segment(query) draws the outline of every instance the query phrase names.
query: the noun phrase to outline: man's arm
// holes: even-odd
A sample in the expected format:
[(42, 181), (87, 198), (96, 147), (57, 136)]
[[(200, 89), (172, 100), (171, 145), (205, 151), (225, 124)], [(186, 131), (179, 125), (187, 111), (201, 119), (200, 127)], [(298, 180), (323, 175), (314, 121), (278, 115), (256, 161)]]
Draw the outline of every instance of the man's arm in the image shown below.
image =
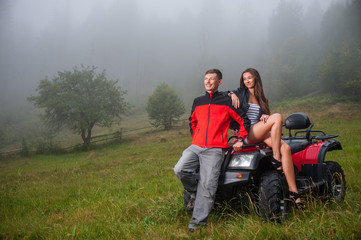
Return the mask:
[(230, 127), (233, 127), (238, 128), (238, 137), (244, 140), (247, 136), (250, 129), (250, 121), (247, 116), (245, 112), (244, 112), (240, 109), (235, 109), (232, 105), (230, 108), (230, 114), (232, 118), (237, 124), (239, 126), (235, 126), (234, 123), (231, 122), (231, 126), (232, 124), (234, 125)]
[(189, 118), (189, 124), (190, 132), (193, 138), (193, 135), (195, 131), (198, 121), (194, 113), (195, 107), (195, 102), (194, 100), (192, 107), (191, 114)]
[(236, 109), (232, 106), (230, 109), (231, 115), (232, 116), (231, 125), (233, 122), (233, 124), (238, 130), (238, 142), (236, 142), (233, 146), (234, 151), (239, 151), (242, 149), (244, 142), (243, 142), (246, 137), (247, 137), (250, 127), (250, 121), (245, 113), (240, 109)]
[(243, 120), (243, 125), (244, 127), (247, 132), (247, 134), (250, 130), (251, 125), (251, 121), (249, 119), (247, 115), (244, 111), (239, 108), (238, 109), (234, 109), (234, 110)]
[[(251, 122), (248, 117), (247, 114), (240, 109), (234, 109), (234, 110), (237, 114), (239, 116), (243, 119), (243, 123), (244, 129), (248, 132), (250, 131), (251, 123)], [(238, 130), (240, 129), (240, 123), (232, 117), (232, 118), (229, 129)]]

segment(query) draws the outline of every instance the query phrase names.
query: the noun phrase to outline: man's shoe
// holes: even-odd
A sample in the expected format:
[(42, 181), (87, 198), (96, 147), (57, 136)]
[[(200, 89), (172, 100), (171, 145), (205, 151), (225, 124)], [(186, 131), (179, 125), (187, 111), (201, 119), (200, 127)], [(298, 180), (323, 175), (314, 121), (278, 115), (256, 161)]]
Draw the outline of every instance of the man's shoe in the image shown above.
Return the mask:
[(199, 231), (200, 229), (200, 225), (194, 224), (189, 224), (188, 228), (188, 232), (190, 233), (194, 233)]
[(186, 207), (186, 210), (189, 211), (193, 211), (195, 203), (195, 194), (192, 194), (190, 198)]
[(199, 231), (199, 228), (189, 228), (188, 231), (190, 233), (195, 233)]

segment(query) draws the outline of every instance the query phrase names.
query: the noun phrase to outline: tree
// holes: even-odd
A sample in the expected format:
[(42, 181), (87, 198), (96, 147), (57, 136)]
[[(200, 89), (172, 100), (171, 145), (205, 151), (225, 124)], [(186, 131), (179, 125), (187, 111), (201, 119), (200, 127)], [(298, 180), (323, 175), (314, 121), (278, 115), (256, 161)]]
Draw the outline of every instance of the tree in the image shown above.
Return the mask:
[(361, 39), (357, 42), (346, 41), (338, 48), (333, 49), (331, 53), (324, 60), (320, 66), (320, 70), (322, 87), (327, 91), (332, 93), (352, 95), (356, 97), (360, 100), (361, 82)]
[(289, 38), (298, 38), (303, 36), (305, 32), (302, 25), (302, 8), (300, 4), (293, 1), (289, 1), (281, 0), (277, 6), (276, 10), (274, 10), (272, 15), (269, 19), (268, 34), (268, 41), (271, 48), (273, 50), (280, 48), (283, 44), (287, 42)]
[(329, 7), (324, 16), (322, 24), (323, 24), (322, 35), (324, 58), (319, 68), (320, 70), (321, 85), (323, 89), (332, 93), (353, 95), (360, 100), (361, 80), (361, 72), (360, 68), (361, 64), (361, 31), (359, 25), (361, 18), (361, 1), (353, 0), (342, 3), (335, 3)]
[(149, 98), (146, 110), (150, 119), (151, 119), (151, 124), (156, 127), (163, 126), (166, 131), (171, 128), (173, 124), (185, 111), (184, 105), (174, 90), (169, 87), (166, 83), (160, 83), (153, 92), (153, 93)]
[(107, 80), (104, 69), (100, 74), (95, 73), (96, 67), (92, 66), (79, 70), (75, 67), (70, 71), (57, 72), (59, 74), (50, 81), (46, 78), (40, 81), (37, 90), (39, 96), (33, 96), (28, 98), (29, 101), (34, 103), (36, 107), (45, 109), (43, 117), (48, 126), (52, 128), (58, 129), (63, 126), (67, 127), (75, 133), (81, 135), (84, 144), (89, 145), (91, 137), (92, 130), (95, 125), (105, 127), (109, 127), (115, 122), (121, 120), (121, 115), (125, 113), (129, 106), (124, 99), (125, 91), (122, 91), (120, 87), (116, 86), (117, 81)]

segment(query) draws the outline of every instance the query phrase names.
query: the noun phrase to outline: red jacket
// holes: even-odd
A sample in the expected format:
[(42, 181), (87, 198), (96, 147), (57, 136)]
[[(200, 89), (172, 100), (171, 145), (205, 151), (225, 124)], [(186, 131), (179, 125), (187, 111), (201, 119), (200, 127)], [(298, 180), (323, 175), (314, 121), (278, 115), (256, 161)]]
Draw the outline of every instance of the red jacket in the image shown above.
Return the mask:
[[(193, 139), (192, 144), (206, 148), (212, 147), (223, 148), (229, 148), (228, 139), (228, 131), (232, 118), (239, 124), (239, 138), (243, 139), (248, 135), (249, 125), (249, 121), (244, 112), (237, 111), (233, 108), (231, 98), (224, 96), (218, 92), (214, 92), (211, 99), (208, 92), (203, 96), (196, 98), (193, 103), (191, 115), (189, 119), (190, 121), (190, 129)], [(247, 125), (245, 129), (244, 123), (246, 118)]]

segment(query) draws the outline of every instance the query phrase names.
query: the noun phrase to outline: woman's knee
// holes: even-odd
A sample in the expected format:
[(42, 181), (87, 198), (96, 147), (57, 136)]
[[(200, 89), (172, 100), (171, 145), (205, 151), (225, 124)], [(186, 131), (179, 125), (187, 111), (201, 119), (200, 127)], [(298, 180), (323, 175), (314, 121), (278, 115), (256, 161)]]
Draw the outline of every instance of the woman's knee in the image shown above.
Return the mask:
[(291, 149), (289, 145), (285, 143), (282, 143), (281, 146), (281, 153), (282, 155), (287, 154), (291, 154)]
[(283, 123), (283, 119), (281, 114), (279, 113), (275, 113), (271, 115), (270, 118), (274, 121), (279, 123)]

